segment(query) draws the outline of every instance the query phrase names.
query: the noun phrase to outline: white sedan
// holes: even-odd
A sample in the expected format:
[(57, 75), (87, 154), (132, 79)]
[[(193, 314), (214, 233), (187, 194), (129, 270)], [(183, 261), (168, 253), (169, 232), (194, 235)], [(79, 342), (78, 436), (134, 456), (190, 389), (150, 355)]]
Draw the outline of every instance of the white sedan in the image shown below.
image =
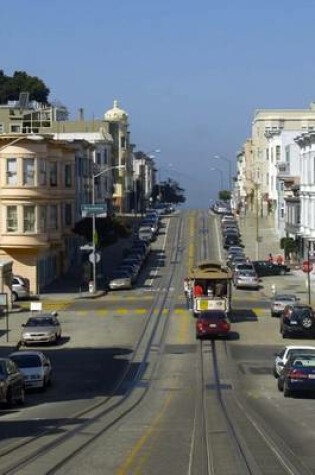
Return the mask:
[(39, 388), (45, 390), (47, 386), (51, 385), (52, 375), (52, 366), (49, 358), (40, 351), (17, 351), (9, 355), (9, 358), (13, 360), (23, 374), (25, 382), (25, 388)]
[(275, 378), (278, 378), (281, 373), (284, 366), (290, 357), (294, 356), (305, 355), (315, 355), (315, 346), (297, 345), (291, 345), (285, 347), (275, 354), (275, 358), (273, 368), (273, 374)]

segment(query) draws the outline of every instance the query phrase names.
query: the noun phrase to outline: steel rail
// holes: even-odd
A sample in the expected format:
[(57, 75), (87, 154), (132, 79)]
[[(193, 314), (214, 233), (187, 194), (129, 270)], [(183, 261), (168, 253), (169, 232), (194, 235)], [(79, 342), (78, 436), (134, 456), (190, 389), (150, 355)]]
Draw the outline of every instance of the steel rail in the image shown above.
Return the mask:
[[(11, 475), (39, 460), (48, 453), (62, 445), (77, 435), (102, 419), (107, 418), (125, 404), (139, 384), (144, 375), (147, 362), (152, 349), (153, 342), (161, 322), (163, 326), (160, 339), (160, 347), (162, 347), (162, 339), (165, 339), (169, 319), (175, 304), (175, 295), (169, 292), (176, 275), (176, 269), (177, 257), (182, 250), (176, 245), (183, 230), (183, 218), (181, 214), (178, 219), (175, 238), (172, 242), (172, 255), (170, 261), (170, 271), (165, 277), (165, 291), (161, 290), (156, 294), (152, 304), (142, 332), (139, 338), (126, 368), (121, 378), (113, 390), (111, 395), (105, 397), (104, 400), (72, 416), (71, 419), (81, 419), (93, 414), (93, 416), (78, 426), (69, 430), (61, 435), (56, 436), (54, 440), (43, 444), (42, 448), (38, 447), (40, 439), (47, 435), (51, 435), (59, 429), (68, 430), (62, 423), (53, 425), (50, 429), (22, 442), (0, 452), (3, 467), (5, 467), (5, 458), (11, 454), (17, 454), (18, 449), (37, 444), (35, 449), (20, 459), (8, 464), (8, 468), (0, 472), (5, 475)], [(149, 383), (153, 378), (158, 366), (158, 358), (152, 369), (150, 378), (143, 387), (143, 391), (132, 404), (115, 417), (107, 423), (104, 420), (104, 426), (61, 460), (57, 462), (45, 474), (52, 474), (75, 457), (93, 442), (129, 414), (142, 402), (150, 387)], [(128, 373), (138, 354), (141, 346), (147, 337), (148, 330), (155, 316), (153, 327), (136, 373), (132, 382), (128, 384), (128, 388), (124, 395), (117, 401), (113, 401), (114, 396), (128, 381)], [(166, 301), (169, 300), (168, 310), (165, 316)]]

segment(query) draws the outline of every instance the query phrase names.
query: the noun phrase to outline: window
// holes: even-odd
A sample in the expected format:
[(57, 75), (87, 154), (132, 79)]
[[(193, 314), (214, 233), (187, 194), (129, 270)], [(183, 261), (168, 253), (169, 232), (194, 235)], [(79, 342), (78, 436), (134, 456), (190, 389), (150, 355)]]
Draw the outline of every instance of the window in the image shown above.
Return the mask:
[(23, 159), (23, 185), (29, 185), (33, 186), (34, 184), (34, 159)]
[(27, 205), (23, 207), (24, 216), (23, 223), (23, 231), (26, 232), (35, 232), (35, 206), (31, 205)]
[(41, 205), (39, 209), (39, 215), (40, 231), (42, 232), (46, 232), (47, 228), (47, 208), (45, 205)]
[(126, 147), (126, 138), (123, 136), (122, 135), (120, 142), (121, 142), (120, 144), (121, 148), (125, 149)]
[(42, 185), (46, 185), (47, 183), (47, 176), (46, 165), (46, 161), (42, 159), (39, 162), (39, 184)]
[(57, 205), (50, 205), (50, 229), (55, 230), (59, 229), (58, 228), (58, 210)]
[(7, 232), (17, 232), (18, 228), (17, 210), (17, 206), (7, 206)]
[(96, 154), (96, 163), (97, 165), (101, 165), (101, 154), (102, 153), (98, 152)]
[(4, 133), (5, 132), (4, 123), (0, 123), (0, 133)]
[(72, 205), (67, 203), (66, 203), (64, 207), (64, 222), (66, 226), (71, 226), (72, 222)]
[(10, 129), (11, 133), (21, 133), (21, 127), (20, 125), (16, 125), (12, 124), (10, 127), (11, 131)]
[(51, 162), (50, 165), (50, 186), (57, 186), (57, 162)]
[(276, 147), (276, 161), (279, 161), (281, 157), (281, 147), (282, 146), (278, 145)]
[(286, 163), (289, 163), (290, 161), (290, 145), (287, 145), (285, 148), (285, 159)]
[(17, 159), (15, 158), (10, 158), (6, 160), (6, 172), (7, 178), (6, 183), (10, 185), (16, 185), (17, 183)]
[(71, 165), (69, 164), (65, 164), (65, 186), (67, 187), (71, 187), (72, 185), (72, 174)]
[(269, 161), (269, 148), (266, 148), (266, 160)]
[(105, 166), (108, 162), (108, 150), (106, 149), (104, 149), (104, 164)]

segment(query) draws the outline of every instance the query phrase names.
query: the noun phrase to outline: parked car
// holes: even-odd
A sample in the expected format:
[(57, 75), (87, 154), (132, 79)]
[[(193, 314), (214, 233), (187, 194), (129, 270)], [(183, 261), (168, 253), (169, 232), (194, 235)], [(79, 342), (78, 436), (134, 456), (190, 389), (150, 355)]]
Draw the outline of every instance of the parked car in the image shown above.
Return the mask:
[(259, 279), (255, 271), (251, 270), (238, 270), (234, 272), (233, 279), (234, 286), (237, 288), (248, 288), (256, 290), (260, 289), (259, 288)]
[(13, 303), (17, 300), (30, 297), (30, 280), (19, 275), (13, 275), (11, 287), (12, 299)]
[(5, 404), (9, 406), (13, 404), (13, 402), (20, 404), (23, 404), (25, 399), (25, 394), (24, 375), (16, 365), (10, 358), (0, 358), (0, 403)]
[(40, 351), (17, 351), (9, 355), (9, 358), (13, 360), (24, 376), (25, 388), (40, 388), (44, 390), (51, 384), (52, 376), (52, 366), (49, 358)]
[(282, 371), (278, 378), (278, 389), (284, 393), (284, 397), (291, 397), (301, 393), (310, 392), (315, 393), (315, 357), (311, 354), (309, 355), (305, 354), (295, 356), (289, 359), (284, 366)]
[(290, 336), (294, 336), (315, 337), (315, 317), (314, 312), (311, 306), (304, 304), (296, 303), (292, 304), (286, 305), (284, 309), (280, 318), (280, 332), (283, 338)]
[(208, 311), (203, 311), (199, 313), (196, 322), (196, 338), (199, 339), (206, 337), (210, 337), (221, 336), (227, 337), (230, 331), (231, 326), (229, 321), (225, 312), (221, 310), (210, 310)]
[(286, 305), (293, 303), (293, 304), (296, 303), (301, 300), (294, 294), (286, 293), (276, 293), (271, 300), (271, 317), (279, 317), (282, 313)]
[(224, 249), (228, 249), (231, 246), (237, 245), (240, 246), (241, 242), (239, 237), (235, 235), (228, 235), (223, 238), (223, 245)]
[(278, 378), (282, 371), (284, 366), (289, 359), (293, 357), (297, 357), (301, 355), (315, 355), (315, 346), (297, 345), (290, 345), (286, 346), (276, 353), (273, 365), (273, 369), (272, 371), (275, 378)]
[(263, 260), (255, 260), (257, 261), (252, 261), (253, 264), (257, 274), (260, 277), (276, 275), (285, 275), (285, 274), (290, 272), (290, 267), (286, 265), (282, 264), (282, 265), (267, 261)]
[(132, 275), (129, 272), (125, 271), (116, 271), (109, 279), (108, 287), (111, 290), (132, 289), (133, 283)]
[(43, 343), (57, 343), (61, 336), (62, 332), (61, 325), (57, 317), (51, 314), (42, 314), (39, 316), (29, 318), (26, 323), (22, 325), (23, 329), (21, 336), (21, 344), (24, 345)]

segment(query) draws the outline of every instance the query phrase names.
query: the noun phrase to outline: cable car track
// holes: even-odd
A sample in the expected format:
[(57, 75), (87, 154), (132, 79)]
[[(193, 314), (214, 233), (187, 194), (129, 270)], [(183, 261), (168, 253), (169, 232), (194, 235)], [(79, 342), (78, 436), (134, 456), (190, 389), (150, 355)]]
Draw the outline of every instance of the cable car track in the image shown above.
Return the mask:
[[(1, 465), (0, 474), (9, 475), (19, 473), (26, 468), (35, 472), (42, 466), (43, 458), (49, 454), (50, 467), (45, 470), (45, 474), (52, 474), (56, 472), (129, 414), (141, 403), (147, 393), (159, 363), (159, 353), (156, 349), (162, 349), (167, 331), (170, 316), (176, 303), (176, 293), (169, 291), (174, 285), (178, 287), (180, 283), (176, 270), (176, 265), (183, 249), (177, 244), (182, 241), (183, 225), (183, 216), (179, 215), (176, 227), (176, 236), (172, 241), (169, 259), (169, 271), (163, 278), (163, 285), (160, 285), (161, 290), (156, 293), (143, 328), (126, 369), (110, 396), (106, 396), (103, 400), (83, 411), (71, 416), (70, 420), (81, 422), (70, 428), (63, 423), (55, 424), (48, 430), (40, 433), (33, 437), (25, 439), (0, 451)], [(128, 378), (130, 368), (140, 355), (141, 359), (131, 382)], [(149, 358), (152, 360), (150, 375), (144, 379)], [(75, 437), (79, 438), (77, 447), (73, 447), (73, 442)], [(136, 394), (133, 402), (132, 397), (136, 388), (140, 388), (140, 392)], [(119, 397), (114, 395), (124, 388), (123, 396)], [(60, 447), (66, 456), (60, 454)], [(68, 453), (65, 443), (69, 445)], [(61, 430), (65, 431), (60, 435)]]

